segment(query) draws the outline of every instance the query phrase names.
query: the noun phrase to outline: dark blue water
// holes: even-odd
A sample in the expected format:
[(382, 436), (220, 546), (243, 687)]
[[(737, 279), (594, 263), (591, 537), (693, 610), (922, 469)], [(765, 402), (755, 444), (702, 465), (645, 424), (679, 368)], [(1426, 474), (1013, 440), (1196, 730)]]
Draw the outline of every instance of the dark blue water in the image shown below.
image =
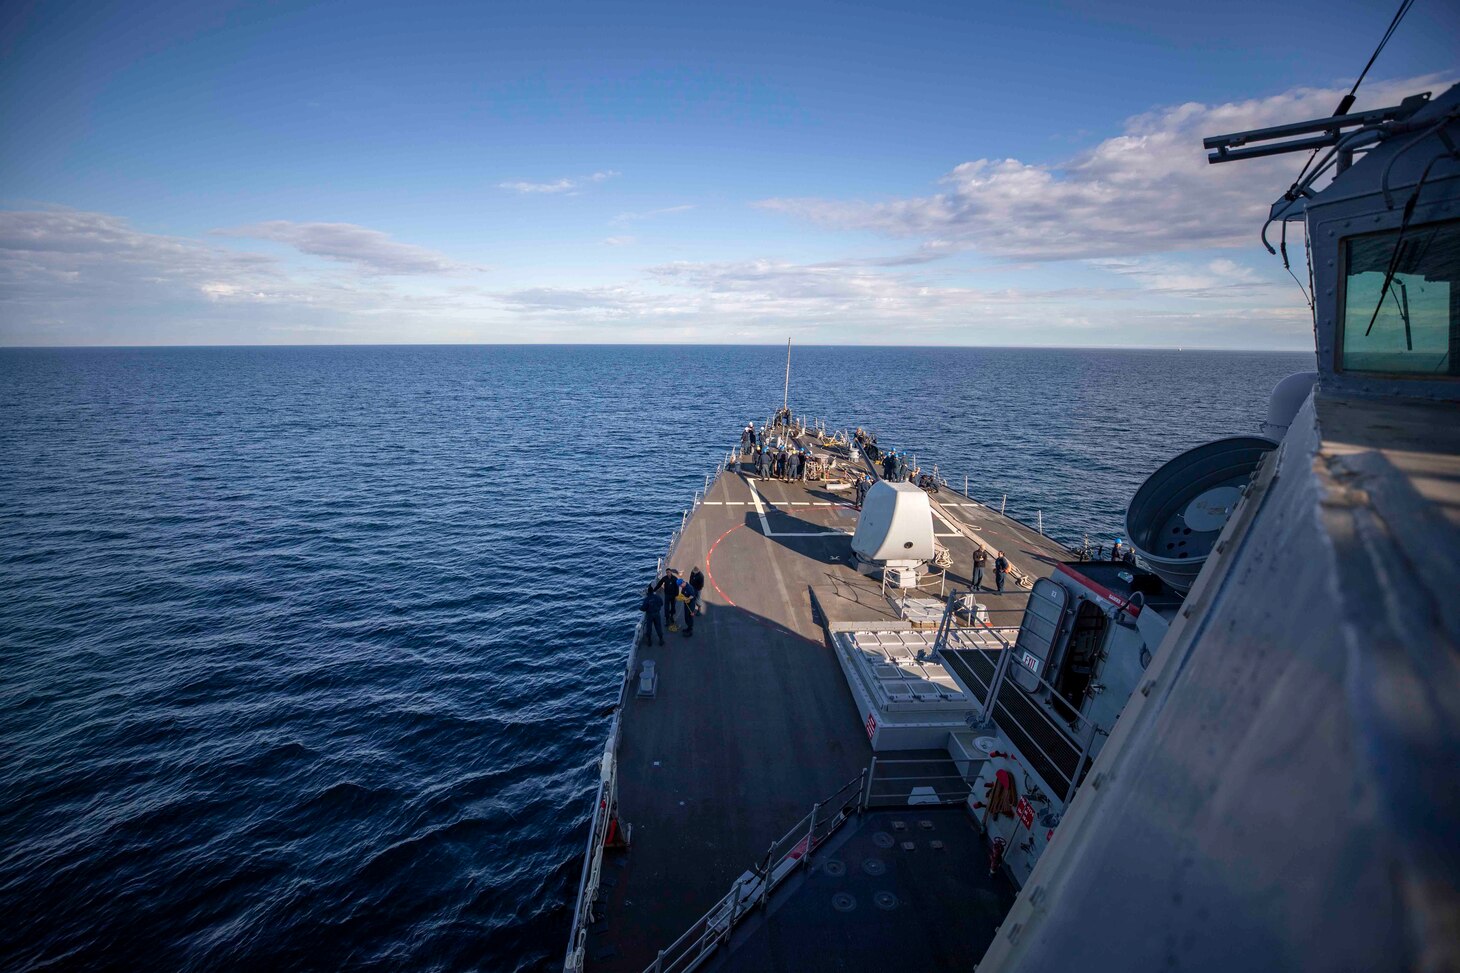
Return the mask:
[[(11, 969), (539, 969), (560, 962), (599, 750), (641, 584), (691, 495), (746, 421), (779, 406), (784, 358), (782, 348), (418, 348), (0, 351), (0, 966)], [(795, 353), (793, 404), (836, 425), (864, 424), (992, 500), (1071, 541), (1117, 533), (1125, 503), (1148, 471), (1179, 450), (1217, 436), (1254, 431), (1276, 380), (1311, 363), (1311, 355), (1142, 352), (804, 348)]]

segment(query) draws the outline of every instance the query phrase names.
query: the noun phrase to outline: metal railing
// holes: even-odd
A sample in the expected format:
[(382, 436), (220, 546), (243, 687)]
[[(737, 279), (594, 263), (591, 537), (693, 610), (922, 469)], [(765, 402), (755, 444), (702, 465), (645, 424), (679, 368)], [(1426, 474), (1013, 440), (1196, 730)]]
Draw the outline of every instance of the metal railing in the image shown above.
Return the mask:
[(886, 569), (882, 573), (881, 586), (882, 596), (897, 613), (900, 619), (908, 619), (907, 604), (909, 593), (916, 591), (937, 591), (937, 599), (946, 598), (946, 571), (941, 570), (928, 573), (917, 579), (913, 586), (890, 589)]
[(729, 892), (667, 948), (660, 950), (654, 962), (646, 968), (645, 973), (687, 973), (699, 967), (729, 938), (736, 925), (757, 908), (766, 906), (772, 893), (798, 869), (808, 866), (814, 852), (854, 814), (862, 810), (868, 772), (864, 770), (827, 799), (815, 804), (807, 815), (771, 845), (761, 862), (738, 878)]
[(588, 928), (592, 921), (592, 908), (598, 894), (601, 879), (602, 859), (610, 824), (616, 813), (618, 774), (617, 753), (622, 731), (621, 718), (633, 680), (633, 673), (645, 624), (642, 616), (635, 627), (633, 641), (628, 656), (616, 706), (600, 761), (600, 772), (592, 821), (576, 898), (564, 968), (567, 973), (578, 973), (582, 971)]
[[(998, 726), (1039, 775), (1068, 804), (1089, 765), (1095, 738), (1103, 731), (1060, 694), (1054, 685), (1021, 664), (1015, 657), (1014, 644), (1000, 636), (1001, 648), (975, 650), (997, 657), (987, 678), (975, 665), (954, 665), (955, 672), (984, 689), (977, 724)], [(956, 600), (950, 597), (934, 645), (935, 654), (958, 648), (950, 644)], [(1034, 684), (1032, 689), (1011, 680), (1011, 667), (1021, 681)]]
[(967, 768), (959, 765), (970, 763), (949, 756), (922, 758), (886, 758), (874, 754), (867, 775), (867, 786), (863, 801), (863, 808), (959, 805), (966, 801), (974, 786), (974, 779), (969, 776)]
[[(602, 875), (602, 860), (609, 829), (617, 811), (618, 766), (617, 753), (622, 734), (622, 716), (633, 685), (639, 647), (643, 639), (645, 622), (642, 616), (635, 626), (632, 644), (628, 653), (616, 705), (599, 764), (599, 778), (594, 803), (594, 809), (575, 901), (568, 945), (564, 962), (565, 973), (579, 973), (583, 970), (588, 931), (593, 919), (593, 908), (598, 896)], [(706, 475), (703, 490), (695, 492), (690, 509), (683, 512), (680, 524), (670, 535), (665, 554), (656, 560), (655, 577), (661, 577), (681, 538), (685, 527), (703, 502), (715, 480), (737, 460), (736, 453), (725, 453), (711, 474)]]

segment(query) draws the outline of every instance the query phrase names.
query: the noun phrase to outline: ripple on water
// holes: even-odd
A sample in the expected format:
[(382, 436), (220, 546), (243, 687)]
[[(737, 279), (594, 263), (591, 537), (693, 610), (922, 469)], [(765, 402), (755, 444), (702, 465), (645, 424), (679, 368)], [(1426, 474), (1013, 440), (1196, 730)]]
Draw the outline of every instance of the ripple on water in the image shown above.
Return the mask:
[[(561, 957), (598, 754), (641, 586), (681, 512), (744, 422), (776, 407), (784, 362), (779, 348), (538, 348), (534, 347), (0, 351), (0, 703), (7, 781), (0, 793), (0, 953), (10, 968), (545, 970)], [(1125, 502), (1150, 469), (1185, 446), (1256, 427), (1272, 384), (1311, 363), (1311, 355), (808, 348), (795, 353), (792, 399), (837, 426), (866, 425), (974, 491), (1069, 542), (1118, 533)]]

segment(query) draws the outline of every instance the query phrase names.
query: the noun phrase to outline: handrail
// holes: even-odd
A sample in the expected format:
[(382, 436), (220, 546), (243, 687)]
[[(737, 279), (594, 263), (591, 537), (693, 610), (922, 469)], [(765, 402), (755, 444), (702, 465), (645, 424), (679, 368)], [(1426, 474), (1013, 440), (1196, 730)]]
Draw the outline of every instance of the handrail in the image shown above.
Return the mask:
[[(1021, 670), (1021, 678), (1033, 678), (1037, 687), (1031, 691), (1015, 682), (1014, 690), (1025, 696), (1047, 726), (1067, 741), (1078, 753), (1072, 774), (1065, 774), (1058, 761), (1047, 752), (1034, 733), (1010, 713), (1010, 719), (1053, 772), (1059, 774), (1063, 781), (1047, 780), (1050, 787), (1064, 783), (1060, 796), (1067, 804), (1072, 799), (1100, 727), (1068, 702), (1050, 682), (1026, 668)], [(999, 658), (991, 683), (986, 685), (980, 676), (977, 681), (986, 691), (979, 722), (998, 721), (993, 714), (1004, 691), (1014, 654), (1010, 645), (999, 651)], [(948, 635), (954, 610), (954, 598), (950, 597), (934, 645), (934, 655), (948, 647)]]
[[(863, 804), (864, 808), (916, 806), (910, 803), (916, 786), (932, 787), (933, 795), (920, 795), (916, 805), (932, 805), (951, 806), (963, 804), (973, 791), (974, 783), (959, 766), (967, 761), (951, 755), (945, 757), (893, 758), (875, 755), (868, 773), (868, 786)], [(890, 766), (903, 765), (927, 766), (944, 762), (950, 762), (957, 773), (952, 774), (936, 773), (915, 773), (910, 776), (892, 776), (877, 772)], [(877, 793), (878, 785), (885, 785), (891, 782), (912, 784), (905, 790), (896, 787), (892, 793)], [(945, 796), (945, 791), (957, 792), (952, 796)]]
[[(599, 764), (599, 779), (584, 860), (573, 911), (573, 916), (564, 963), (565, 973), (582, 973), (593, 904), (599, 892), (604, 847), (617, 804), (618, 765), (617, 752), (622, 734), (622, 716), (633, 684), (639, 646), (643, 640), (645, 621), (641, 616), (634, 628), (633, 641), (627, 657), (614, 714)], [(674, 552), (690, 519), (703, 503), (711, 485), (733, 462), (733, 454), (727, 452), (706, 479), (704, 491), (696, 491), (690, 508), (683, 513), (679, 527), (672, 531), (664, 554), (655, 562), (655, 578), (660, 577)]]
[(594, 804), (594, 810), (574, 910), (564, 968), (567, 973), (581, 973), (586, 949), (587, 931), (592, 919), (591, 912), (600, 884), (603, 852), (617, 799), (617, 751), (622, 732), (621, 714), (626, 703), (645, 623), (641, 616), (634, 630), (634, 640), (629, 653), (614, 715), (600, 761), (600, 778)]
[(687, 973), (699, 967), (729, 938), (734, 928), (757, 907), (765, 907), (771, 894), (798, 868), (808, 865), (812, 854), (854, 813), (861, 812), (868, 772), (865, 768), (859, 775), (846, 783), (826, 800), (816, 803), (808, 814), (770, 846), (760, 865), (753, 867), (736, 880), (730, 891), (665, 949), (660, 950), (654, 962), (646, 968), (645, 973)]

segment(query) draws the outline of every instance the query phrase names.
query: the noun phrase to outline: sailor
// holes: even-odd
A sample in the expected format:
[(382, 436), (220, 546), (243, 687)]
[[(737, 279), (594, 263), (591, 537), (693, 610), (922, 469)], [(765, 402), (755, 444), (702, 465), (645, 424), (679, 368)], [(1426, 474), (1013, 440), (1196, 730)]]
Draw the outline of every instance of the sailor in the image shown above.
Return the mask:
[(976, 546), (973, 556), (973, 586), (976, 591), (982, 591), (984, 573), (988, 558), (987, 551), (981, 546)]
[(786, 463), (786, 479), (793, 480), (799, 479), (799, 475), (801, 466), (801, 454), (797, 451), (793, 450), (788, 452)]
[(689, 638), (693, 633), (695, 611), (698, 606), (698, 594), (689, 582), (676, 578), (677, 585), (674, 595), (669, 603), (671, 612), (676, 603), (683, 605), (684, 628), (683, 635)]
[(1111, 555), (1110, 560), (1118, 562), (1123, 561), (1123, 543), (1121, 538), (1116, 538), (1111, 551)]
[(657, 635), (659, 645), (664, 646), (664, 631), (659, 617), (663, 607), (664, 600), (656, 591), (656, 586), (651, 584), (646, 588), (641, 603), (641, 611), (644, 615), (643, 633), (645, 646), (652, 644), (652, 636)]
[(692, 569), (689, 578), (689, 585), (693, 588), (695, 595), (694, 600), (695, 614), (702, 614), (702, 607), (701, 598), (705, 585), (705, 577), (698, 566)]
[(1003, 595), (1005, 588), (1005, 578), (1009, 568), (1009, 562), (1002, 551), (997, 551), (994, 564), (995, 577), (997, 592)]
[(678, 569), (668, 568), (665, 573), (655, 584), (655, 590), (662, 590), (664, 600), (663, 611), (666, 628), (671, 632), (679, 630), (675, 624), (676, 596), (678, 592), (680, 582)]

